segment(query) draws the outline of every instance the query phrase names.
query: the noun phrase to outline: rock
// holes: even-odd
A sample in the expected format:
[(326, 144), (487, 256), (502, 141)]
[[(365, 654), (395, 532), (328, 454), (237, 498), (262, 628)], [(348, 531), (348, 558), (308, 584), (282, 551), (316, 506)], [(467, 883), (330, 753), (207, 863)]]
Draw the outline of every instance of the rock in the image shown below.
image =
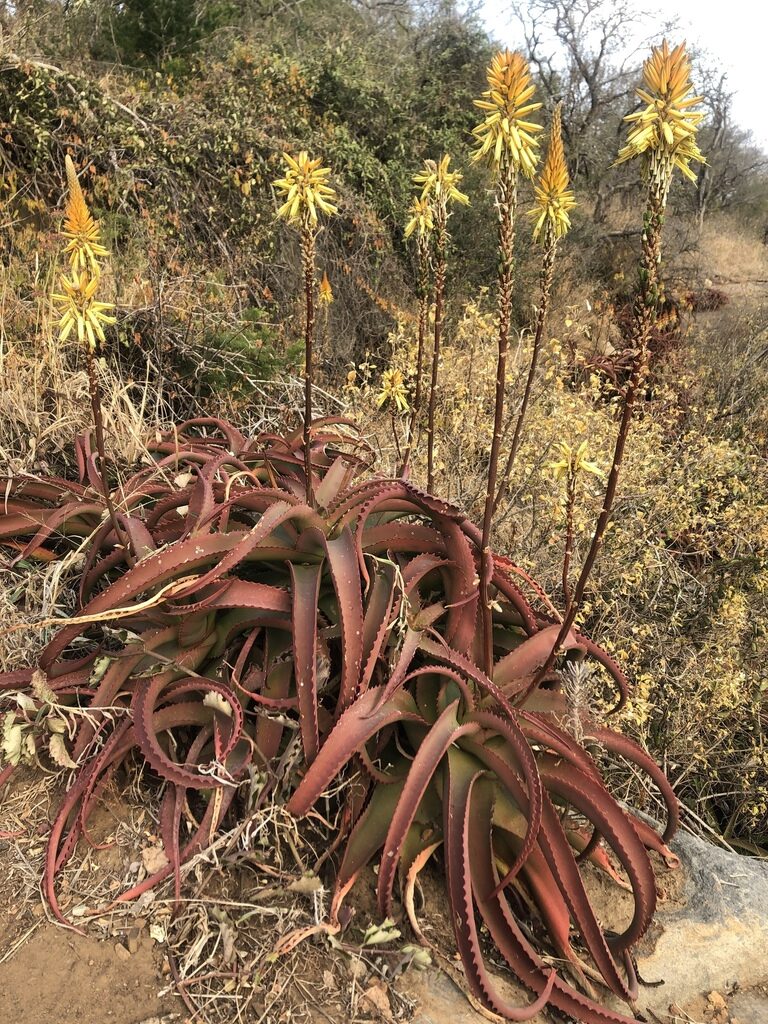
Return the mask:
[[(671, 911), (659, 910), (655, 919), (662, 930), (651, 953), (637, 957), (640, 975), (647, 980), (663, 979), (664, 986), (641, 988), (638, 1006), (660, 1015), (666, 1013), (673, 1002), (681, 1006), (700, 995), (706, 995), (711, 1013), (716, 1017), (725, 1011), (726, 998), (737, 988), (743, 989), (758, 985), (768, 980), (768, 863), (730, 853), (682, 832), (670, 845), (681, 860), (685, 876), (684, 907)], [(753, 1015), (754, 1024), (768, 1021), (768, 999), (764, 999), (761, 1018)]]
[(130, 959), (131, 955), (130, 951), (127, 947), (120, 943), (116, 943), (114, 947), (115, 953), (118, 960), (126, 961)]
[(715, 1024), (728, 1024), (729, 1015), (727, 1002), (720, 992), (711, 992), (707, 997), (706, 1013), (710, 1020)]
[(362, 959), (350, 959), (347, 964), (347, 969), (350, 976), (358, 983), (362, 981), (368, 974), (368, 969)]
[(758, 990), (740, 991), (734, 994), (730, 1000), (731, 1024), (768, 1024), (768, 988), (764, 987)]
[(363, 993), (361, 999), (361, 1003), (364, 1009), (370, 1014), (381, 1017), (388, 1021), (392, 1020), (392, 1013), (390, 1001), (386, 989), (383, 984), (377, 983), (372, 983)]
[[(650, 935), (638, 951), (639, 974), (650, 983), (663, 979), (663, 986), (641, 986), (637, 1009), (651, 1020), (699, 1021), (714, 1024), (768, 1024), (768, 862), (732, 854), (684, 833), (670, 844), (680, 859), (685, 881), (682, 906), (658, 909)], [(482, 1024), (486, 1019), (472, 1008), (463, 993), (443, 974), (432, 970), (417, 974), (408, 971), (397, 986), (417, 1002), (414, 1024)], [(524, 1006), (530, 995), (510, 984), (510, 1002)], [(619, 1012), (627, 1012), (626, 1004), (611, 1000), (610, 1005)], [(535, 1023), (551, 1020), (546, 1013), (536, 1016)], [(506, 982), (496, 979), (503, 991)]]

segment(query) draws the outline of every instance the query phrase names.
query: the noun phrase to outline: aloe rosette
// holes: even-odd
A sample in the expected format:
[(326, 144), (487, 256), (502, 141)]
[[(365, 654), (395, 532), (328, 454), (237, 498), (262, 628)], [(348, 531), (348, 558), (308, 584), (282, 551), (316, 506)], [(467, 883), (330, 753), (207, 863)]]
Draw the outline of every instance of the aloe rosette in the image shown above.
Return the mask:
[[(649, 849), (675, 863), (666, 844), (677, 824), (677, 802), (662, 772), (632, 741), (582, 716), (577, 730), (557, 664), (540, 678), (561, 627), (536, 583), (504, 556), (481, 559), (481, 533), (459, 510), (403, 481), (367, 477), (367, 453), (349, 426), (336, 421), (314, 422), (311, 458), (306, 461), (301, 434), (250, 439), (222, 420), (187, 422), (155, 443), (154, 460), (116, 491), (112, 500), (136, 560), (131, 565), (108, 516), (92, 454), (84, 441), (77, 446), (81, 481), (17, 477), (3, 482), (0, 546), (12, 564), (31, 558), (54, 559), (82, 544), (86, 553), (76, 614), (59, 627), (34, 666), (0, 676), (0, 690), (27, 692), (40, 714), (53, 705), (88, 707), (67, 751), (77, 765), (49, 835), (43, 892), (60, 920), (55, 876), (73, 852), (106, 781), (135, 752), (163, 782), (159, 824), (169, 864), (117, 899), (125, 901), (173, 875), (180, 890), (180, 865), (207, 843), (233, 809), (234, 797), (251, 763), (267, 778), (264, 794), (288, 792), (287, 810), (301, 819), (340, 777), (356, 779), (334, 798), (344, 803), (330, 916), (334, 926), (352, 886), (368, 864), (378, 860), (377, 898), (382, 918), (401, 912), (423, 943), (416, 902), (417, 876), (432, 859), (443, 866), (456, 942), (472, 993), (490, 1009), (513, 1020), (525, 1020), (547, 1004), (589, 1024), (631, 1020), (600, 1005), (593, 986), (599, 982), (631, 1005), (639, 988), (631, 951), (651, 922), (657, 896)], [(586, 744), (627, 757), (655, 783), (669, 811), (663, 836), (616, 802)], [(635, 908), (623, 933), (606, 933), (593, 910), (582, 874), (588, 862), (631, 892)], [(510, 969), (533, 994), (528, 1006), (511, 1006), (499, 991), (484, 959), (483, 925)], [(573, 629), (564, 641), (562, 660), (591, 659), (607, 670), (624, 702), (628, 684), (617, 664), (593, 642)], [(484, 673), (478, 578), (482, 570), (493, 601), (493, 671)], [(204, 803), (186, 802), (194, 789), (216, 795)], [(191, 834), (180, 826), (200, 806)], [(298, 745), (299, 758), (283, 757), (290, 742)], [(306, 505), (308, 463), (314, 504)]]

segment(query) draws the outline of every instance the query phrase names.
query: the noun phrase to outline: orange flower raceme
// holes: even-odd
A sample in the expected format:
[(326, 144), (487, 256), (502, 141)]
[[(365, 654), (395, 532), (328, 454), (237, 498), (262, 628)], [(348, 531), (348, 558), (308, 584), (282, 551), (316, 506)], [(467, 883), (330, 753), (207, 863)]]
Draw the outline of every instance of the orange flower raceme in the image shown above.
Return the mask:
[(69, 194), (65, 210), (63, 235), (69, 240), (64, 252), (69, 254), (71, 268), (76, 272), (87, 269), (98, 275), (99, 271), (98, 259), (107, 257), (109, 253), (100, 241), (100, 231), (98, 222), (91, 216), (72, 160), (68, 154), (65, 158), (65, 165)]
[(561, 129), (561, 108), (559, 103), (553, 114), (549, 145), (543, 169), (535, 186), (536, 204), (531, 213), (538, 216), (533, 234), (534, 240), (538, 241), (546, 231), (547, 226), (551, 228), (555, 238), (559, 238), (566, 234), (570, 227), (569, 211), (576, 205), (573, 193), (569, 188), (569, 175), (564, 153)]

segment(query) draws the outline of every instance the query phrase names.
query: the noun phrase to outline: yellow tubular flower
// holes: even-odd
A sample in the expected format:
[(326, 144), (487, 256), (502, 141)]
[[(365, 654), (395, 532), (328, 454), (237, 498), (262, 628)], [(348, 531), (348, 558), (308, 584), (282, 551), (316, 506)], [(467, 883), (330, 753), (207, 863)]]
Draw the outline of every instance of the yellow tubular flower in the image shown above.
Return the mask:
[(71, 278), (63, 275), (61, 279), (62, 293), (53, 294), (53, 301), (60, 307), (59, 336), (61, 341), (65, 341), (75, 327), (79, 342), (87, 342), (92, 350), (96, 350), (97, 342), (105, 342), (103, 324), (113, 324), (117, 321), (109, 314), (114, 308), (112, 304), (98, 301), (95, 297), (99, 282), (99, 275), (91, 275), (87, 269), (73, 274)]
[(106, 248), (100, 244), (100, 231), (98, 223), (90, 214), (71, 158), (68, 154), (65, 158), (65, 165), (69, 194), (65, 210), (63, 235), (69, 240), (64, 252), (69, 253), (71, 269), (76, 272), (89, 268), (98, 277), (99, 270), (97, 259), (109, 256)]
[(463, 205), (469, 205), (469, 197), (457, 188), (463, 177), (462, 172), (449, 170), (451, 155), (445, 154), (439, 162), (430, 159), (424, 160), (424, 169), (413, 177), (414, 184), (422, 186), (421, 200), (430, 203), (447, 203), (455, 201)]
[(405, 239), (409, 238), (417, 230), (419, 238), (425, 238), (431, 233), (434, 228), (434, 223), (433, 212), (428, 198), (414, 198), (408, 211), (409, 217), (405, 230)]
[(516, 169), (531, 179), (535, 171), (538, 143), (534, 136), (542, 130), (541, 126), (525, 118), (543, 105), (538, 102), (531, 102), (535, 92), (528, 63), (519, 52), (511, 53), (506, 50), (496, 55), (487, 70), (488, 89), (482, 94), (484, 98), (474, 101), (477, 107), (486, 112), (484, 120), (472, 130), (478, 146), (473, 158), (477, 162), (486, 160), (495, 171), (505, 159)]
[(391, 369), (384, 372), (382, 376), (382, 389), (375, 402), (379, 408), (388, 403), (393, 404), (398, 412), (407, 412), (409, 408), (407, 400), (407, 391), (405, 385), (403, 373), (396, 369)]
[(549, 463), (549, 468), (556, 480), (569, 479), (573, 481), (580, 472), (585, 472), (598, 477), (602, 477), (603, 473), (597, 463), (588, 459), (588, 444), (583, 440), (575, 451), (569, 444), (560, 441), (557, 446), (561, 457), (558, 462)]
[(529, 213), (539, 216), (533, 232), (533, 237), (536, 242), (541, 238), (547, 225), (550, 225), (556, 239), (566, 234), (570, 227), (569, 211), (576, 205), (573, 193), (569, 188), (569, 176), (564, 153), (561, 130), (561, 105), (558, 103), (553, 113), (549, 145), (543, 169), (535, 186), (536, 205)]
[(328, 306), (334, 301), (334, 297), (332, 288), (326, 272), (324, 271), (319, 288), (319, 294), (318, 296), (320, 304)]
[(310, 160), (306, 151), (302, 151), (296, 159), (284, 152), (283, 157), (285, 164), (285, 176), (273, 182), (278, 192), (285, 200), (278, 211), (278, 216), (297, 226), (315, 228), (318, 222), (318, 211), (327, 215), (334, 215), (339, 211), (332, 201), (336, 196), (335, 191), (327, 184), (332, 170), (322, 166), (319, 158)]
[(654, 48), (643, 69), (644, 88), (638, 88), (635, 93), (647, 105), (641, 110), (626, 116), (625, 120), (631, 124), (626, 144), (620, 151), (616, 164), (620, 164), (636, 156), (644, 156), (645, 171), (654, 174), (658, 165), (669, 167), (670, 172), (675, 165), (689, 180), (696, 181), (696, 176), (689, 166), (692, 160), (703, 164), (705, 160), (696, 142), (696, 133), (704, 114), (690, 109), (701, 102), (701, 97), (695, 96), (690, 78), (690, 63), (683, 43), (671, 50), (665, 39), (660, 47)]

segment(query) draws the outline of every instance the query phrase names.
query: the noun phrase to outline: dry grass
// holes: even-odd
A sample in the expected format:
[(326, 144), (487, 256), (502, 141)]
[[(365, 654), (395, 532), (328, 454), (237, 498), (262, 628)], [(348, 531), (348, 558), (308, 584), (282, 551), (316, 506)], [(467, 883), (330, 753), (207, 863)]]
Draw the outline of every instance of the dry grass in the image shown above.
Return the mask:
[[(316, 873), (329, 843), (329, 830), (317, 815), (309, 830), (302, 828), (274, 800), (257, 807), (262, 780), (253, 775), (241, 788), (238, 815), (225, 832), (182, 867), (181, 900), (175, 903), (172, 879), (131, 903), (114, 903), (121, 892), (143, 880), (153, 857), (162, 856), (156, 812), (157, 796), (137, 772), (130, 775), (128, 788), (110, 786), (92, 817), (89, 834), (93, 844), (82, 842), (59, 876), (57, 887), (64, 911), (73, 923), (100, 937), (128, 941), (137, 934), (151, 937), (164, 958), (168, 984), (160, 996), (175, 990), (182, 997), (193, 1020), (213, 1024), (322, 1020), (351, 1022), (369, 1019), (376, 999), (386, 999), (394, 1021), (409, 1018), (413, 1005), (408, 997), (388, 988), (388, 982), (407, 966), (411, 958), (397, 947), (369, 948), (353, 937), (371, 922), (363, 918), (339, 942), (323, 928), (329, 895)], [(40, 884), (48, 824), (66, 784), (66, 773), (29, 768), (19, 772), (6, 791), (0, 809), (0, 848), (3, 858), (0, 910), (10, 911), (19, 926), (0, 946), (0, 963), (12, 957), (46, 920), (40, 909)], [(308, 938), (294, 945), (293, 937), (306, 933)]]
[(713, 215), (705, 221), (700, 241), (699, 254), (701, 273), (716, 283), (745, 284), (768, 284), (768, 248), (757, 234), (731, 217), (720, 215)]

